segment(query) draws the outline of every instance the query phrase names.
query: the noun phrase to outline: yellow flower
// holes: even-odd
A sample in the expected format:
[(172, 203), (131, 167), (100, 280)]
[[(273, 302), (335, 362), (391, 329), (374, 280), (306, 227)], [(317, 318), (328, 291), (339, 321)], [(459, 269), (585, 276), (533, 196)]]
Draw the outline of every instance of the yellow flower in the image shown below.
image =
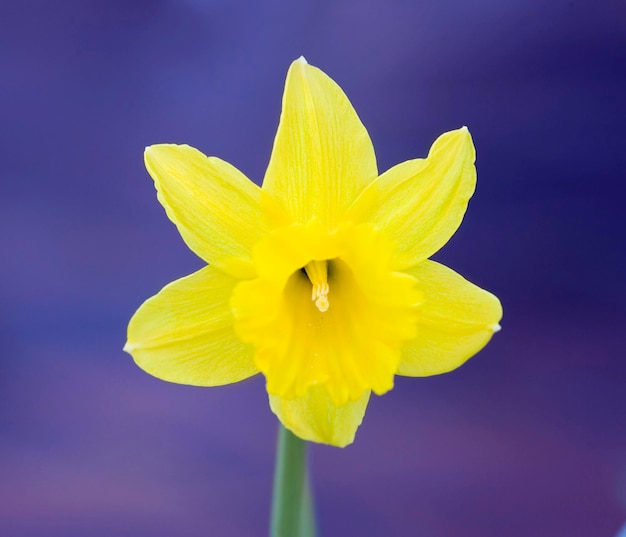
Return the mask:
[(126, 350), (146, 372), (168, 381), (201, 386), (217, 386), (236, 382), (261, 372), (265, 376), (271, 409), (288, 429), (303, 439), (340, 446), (351, 443), (364, 415), (370, 393), (383, 394), (393, 387), (394, 375), (425, 376), (452, 371), (481, 349), (498, 329), (502, 311), (499, 299), (442, 265), (427, 259), (444, 245), (459, 226), (475, 186), (474, 147), (467, 127), (443, 134), (433, 144), (427, 158), (404, 162), (378, 176), (373, 146), (367, 132), (341, 88), (324, 73), (301, 58), (292, 64), (287, 75), (282, 113), (269, 165), (261, 189), (228, 163), (185, 145), (157, 145), (146, 148), (145, 164), (156, 185), (159, 200), (189, 247), (209, 265), (168, 285), (141, 306), (129, 323)]

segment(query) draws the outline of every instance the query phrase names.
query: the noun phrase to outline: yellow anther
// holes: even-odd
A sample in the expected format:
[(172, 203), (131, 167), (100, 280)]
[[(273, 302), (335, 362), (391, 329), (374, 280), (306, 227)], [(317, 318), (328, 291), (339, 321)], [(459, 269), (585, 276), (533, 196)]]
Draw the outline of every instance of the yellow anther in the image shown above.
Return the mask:
[(319, 311), (323, 313), (327, 311), (329, 307), (328, 292), (329, 294), (329, 285), (327, 281), (327, 261), (311, 261), (304, 267), (307, 275), (312, 285), (312, 292), (311, 297)]

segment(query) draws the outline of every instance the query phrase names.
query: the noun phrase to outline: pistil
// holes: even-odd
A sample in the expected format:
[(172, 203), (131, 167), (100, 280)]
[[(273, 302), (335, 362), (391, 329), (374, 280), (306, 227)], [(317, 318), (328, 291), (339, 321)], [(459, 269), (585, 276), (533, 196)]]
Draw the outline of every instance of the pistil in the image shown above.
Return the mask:
[(311, 297), (319, 311), (323, 313), (327, 311), (329, 307), (328, 292), (329, 294), (329, 285), (327, 281), (327, 261), (319, 261), (315, 260), (308, 263), (304, 268), (307, 275), (312, 285), (312, 292)]

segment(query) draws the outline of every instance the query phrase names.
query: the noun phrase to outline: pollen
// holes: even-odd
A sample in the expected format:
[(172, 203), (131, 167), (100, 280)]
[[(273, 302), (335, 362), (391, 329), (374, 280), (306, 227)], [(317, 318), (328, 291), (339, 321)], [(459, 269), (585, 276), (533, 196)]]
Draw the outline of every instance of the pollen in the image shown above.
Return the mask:
[(315, 260), (308, 263), (304, 268), (305, 271), (312, 285), (311, 299), (315, 304), (319, 311), (323, 313), (329, 309), (330, 304), (328, 299), (329, 285), (327, 280), (328, 272), (327, 261), (319, 261)]

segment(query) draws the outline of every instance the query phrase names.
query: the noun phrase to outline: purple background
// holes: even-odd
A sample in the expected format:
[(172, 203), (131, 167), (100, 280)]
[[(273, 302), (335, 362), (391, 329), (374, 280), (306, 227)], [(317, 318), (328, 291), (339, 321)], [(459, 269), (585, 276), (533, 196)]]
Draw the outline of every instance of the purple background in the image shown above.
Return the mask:
[(302, 54), (333, 77), (347, 92), (374, 140), (381, 170), (426, 153), (431, 142), (444, 131), (468, 124), (477, 146), (479, 183), (463, 226), (437, 258), (498, 295), (504, 304), (503, 330), (482, 353), (453, 374), (423, 379), (398, 379), (395, 391), (373, 400), (355, 444), (346, 450), (316, 446), (310, 452), (322, 536), (515, 537), (613, 537), (626, 519), (626, 251), (624, 241), (626, 7), (620, 0), (402, 1), (78, 1), (1, 3), (0, 23), (0, 537), (257, 536), (266, 534), (276, 425), (259, 378), (226, 388), (203, 389), (167, 384), (146, 375), (121, 351), (128, 319), (140, 303), (166, 283), (203, 265), (185, 246), (159, 205), (141, 160), (144, 145), (183, 141), (229, 161), (257, 181), (262, 177), (277, 124), (284, 77), (290, 62)]

